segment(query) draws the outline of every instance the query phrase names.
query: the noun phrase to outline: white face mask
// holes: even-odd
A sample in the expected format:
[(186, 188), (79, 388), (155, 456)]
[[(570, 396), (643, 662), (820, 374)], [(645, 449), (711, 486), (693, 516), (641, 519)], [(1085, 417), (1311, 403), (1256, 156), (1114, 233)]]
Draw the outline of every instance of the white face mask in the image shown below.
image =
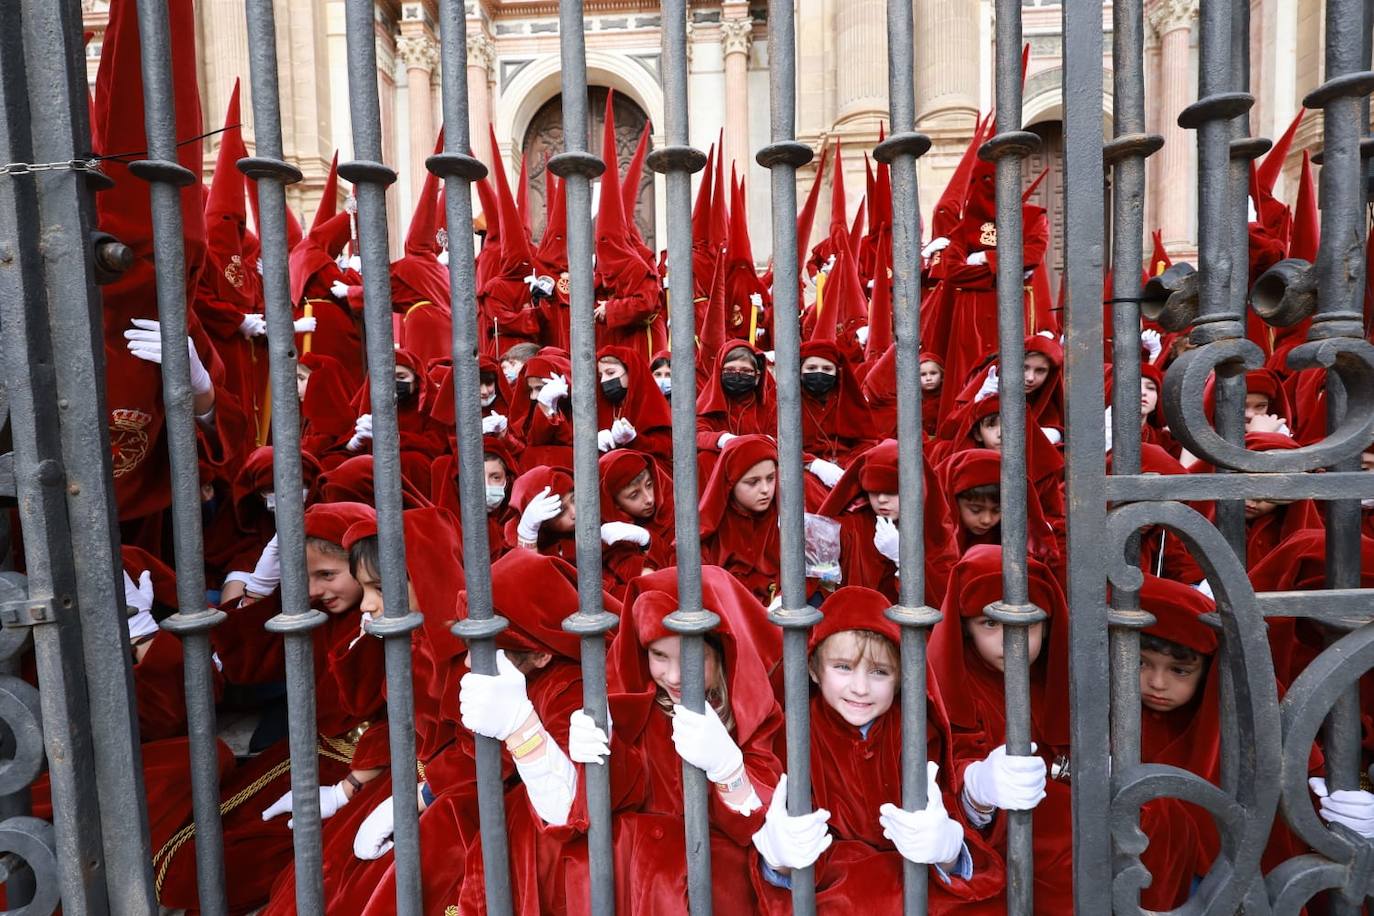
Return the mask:
[(670, 395), (671, 389), (671, 378), (657, 378), (656, 382), (662, 393), (666, 396)]
[(496, 394), (494, 393), (487, 397), (481, 399), (481, 406), (488, 407), (492, 405), (496, 399)]
[(519, 375), (519, 370), (506, 368), (507, 369), (503, 369), (503, 374), (509, 383), (514, 383), (517, 379)]
[(506, 496), (506, 491), (504, 486), (497, 486), (487, 485), (485, 489), (485, 505), (488, 510), (494, 509), (499, 506)]

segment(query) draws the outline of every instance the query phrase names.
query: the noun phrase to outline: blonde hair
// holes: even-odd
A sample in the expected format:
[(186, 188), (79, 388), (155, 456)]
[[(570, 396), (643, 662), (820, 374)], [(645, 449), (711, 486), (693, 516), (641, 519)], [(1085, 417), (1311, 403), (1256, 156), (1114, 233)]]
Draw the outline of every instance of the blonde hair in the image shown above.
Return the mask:
[(859, 629), (852, 629), (834, 633), (821, 642), (812, 653), (808, 663), (809, 670), (814, 677), (819, 677), (819, 670), (824, 661), (824, 657), (837, 650), (833, 643), (837, 638), (845, 636), (851, 637), (853, 641), (853, 655), (845, 660), (855, 665), (867, 659), (876, 665), (885, 665), (895, 670), (900, 669), (900, 653), (898, 647), (887, 637), (875, 631)]
[[(714, 682), (706, 685), (705, 697), (707, 702), (714, 710), (727, 731), (733, 733), (735, 729), (735, 722), (729, 696), (728, 681), (724, 667), (724, 656), (718, 639), (708, 635), (704, 640), (707, 651), (714, 654), (716, 661)], [(656, 688), (655, 701), (659, 708), (669, 716), (673, 715), (673, 702), (662, 686)]]

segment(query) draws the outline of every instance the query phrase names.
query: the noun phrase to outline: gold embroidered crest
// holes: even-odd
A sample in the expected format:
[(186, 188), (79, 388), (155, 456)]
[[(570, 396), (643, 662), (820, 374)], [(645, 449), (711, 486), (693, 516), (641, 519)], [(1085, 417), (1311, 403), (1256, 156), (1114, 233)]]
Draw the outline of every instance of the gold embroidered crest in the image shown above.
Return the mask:
[(241, 256), (236, 254), (231, 257), (223, 272), (227, 282), (237, 290), (242, 290), (246, 280), (246, 271)]
[(990, 221), (982, 224), (980, 230), (979, 243), (987, 247), (997, 247), (997, 228), (995, 222)]
[(565, 297), (570, 297), (571, 287), (569, 274), (565, 272), (559, 275), (556, 285), (558, 292)]
[(744, 317), (740, 307), (737, 303), (732, 305), (731, 322), (730, 322), (732, 326), (737, 327), (742, 326), (744, 321)]
[(118, 478), (136, 469), (147, 455), (149, 448), (147, 429), (153, 417), (145, 411), (128, 408), (121, 408), (110, 411), (110, 430), (113, 477)]

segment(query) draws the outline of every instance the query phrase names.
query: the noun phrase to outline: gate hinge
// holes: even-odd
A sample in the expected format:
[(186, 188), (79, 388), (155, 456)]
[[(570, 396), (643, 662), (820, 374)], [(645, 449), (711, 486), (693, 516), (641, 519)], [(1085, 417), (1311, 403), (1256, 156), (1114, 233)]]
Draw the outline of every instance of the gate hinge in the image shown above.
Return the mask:
[(0, 625), (7, 627), (27, 627), (54, 622), (56, 618), (53, 600), (49, 597), (39, 597), (32, 596), (22, 599), (0, 603)]

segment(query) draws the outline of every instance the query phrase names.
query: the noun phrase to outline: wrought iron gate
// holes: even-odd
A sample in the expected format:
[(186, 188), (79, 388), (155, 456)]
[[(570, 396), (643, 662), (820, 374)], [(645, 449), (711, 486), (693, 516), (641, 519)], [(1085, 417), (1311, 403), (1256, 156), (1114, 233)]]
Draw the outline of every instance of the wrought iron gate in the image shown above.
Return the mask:
[[(1191, 913), (1297, 913), (1315, 892), (1333, 889), (1333, 912), (1355, 912), (1374, 885), (1371, 842), (1317, 820), (1307, 796), (1307, 750), (1322, 727), (1333, 789), (1360, 783), (1359, 676), (1374, 665), (1371, 594), (1360, 590), (1359, 498), (1374, 498), (1374, 474), (1359, 473), (1359, 454), (1374, 438), (1374, 354), (1361, 323), (1371, 18), (1368, 1), (1325, 0), (1325, 81), (1303, 104), (1324, 111), (1320, 254), (1315, 265), (1289, 265), (1285, 286), (1256, 309), (1275, 326), (1312, 316), (1311, 331), (1290, 362), (1327, 371), (1328, 437), (1286, 453), (1246, 451), (1242, 444), (1243, 371), (1259, 362), (1246, 338), (1246, 167), (1269, 143), (1248, 137), (1248, 1), (1202, 0), (1198, 101), (1177, 116), (1197, 134), (1201, 255), (1196, 276), (1152, 298), (1139, 290), (1145, 160), (1163, 141), (1145, 132), (1142, 0), (1116, 0), (1113, 10), (1114, 137), (1102, 143), (1102, 5), (1078, 0), (1063, 5), (1065, 127), (1067, 464), (1076, 912), (1140, 912), (1140, 805), (1166, 795), (1203, 807), (1216, 818), (1224, 852), (1184, 909)], [(1, 659), (32, 651), (40, 690), (0, 673), (0, 717), (6, 726), (0, 835), (9, 901), (27, 913), (156, 912), (119, 582), (96, 280), (128, 256), (116, 240), (94, 234), (89, 194), (102, 178), (90, 152), (79, 0), (14, 0), (0, 5), (0, 182), (0, 321), (12, 456), (0, 466), (0, 492), (17, 500), (27, 578), (0, 581)], [(179, 188), (193, 177), (177, 163), (166, 2), (138, 0), (148, 151), (130, 170), (151, 184), (181, 610), (163, 625), (184, 639), (201, 902), (207, 915), (224, 912), (209, 633), (223, 615), (206, 606), (189, 371)], [(323, 616), (308, 607), (283, 186), (302, 176), (283, 160), (273, 0), (246, 0), (257, 155), (238, 166), (257, 180), (269, 338), (284, 613), (268, 624), (287, 644), (297, 904), (302, 912), (322, 911), (311, 633)], [(369, 626), (386, 644), (399, 913), (421, 912), (409, 635), (421, 618), (407, 606), (384, 193), (396, 174), (382, 159), (372, 0), (348, 0), (346, 36), (355, 161), (339, 169), (358, 189), (385, 616)], [(888, 0), (891, 135), (874, 153), (891, 166), (893, 270), (899, 389), (901, 595), (889, 614), (901, 625), (904, 804), (924, 806), (926, 637), (939, 614), (924, 601), (921, 495), (917, 163), (930, 141), (915, 131), (913, 36), (913, 3)], [(1218, 598), (1225, 689), (1222, 785), (1140, 759), (1139, 632), (1151, 619), (1138, 608), (1137, 531), (1162, 524), (1193, 550)], [(806, 637), (818, 616), (806, 603), (803, 563), (798, 264), (784, 257), (775, 266), (783, 603), (772, 619), (783, 628), (790, 812), (810, 807)], [(458, 626), (478, 671), (494, 671), (494, 617), (483, 509), (473, 262), (451, 259), (455, 401), (470, 619)], [(1020, 129), (1020, 3), (996, 2), (997, 132), (981, 153), (996, 161), (1001, 365), (1022, 363), (1021, 164), (1037, 137)], [(1004, 597), (987, 611), (1005, 626), (1008, 750), (1030, 752), (1027, 627), (1043, 616), (1028, 598), (1024, 398), (1016, 373), (1002, 376)], [(559, 7), (566, 150), (549, 165), (566, 183), (572, 292), (572, 359), (578, 378), (595, 377), (589, 185), (603, 164), (583, 148), (588, 114), (582, 0), (563, 0)], [(692, 315), (691, 180), (706, 158), (687, 143), (686, 0), (666, 0), (662, 18), (667, 143), (648, 160), (666, 181), (671, 312)], [(1328, 534), (1327, 591), (1255, 594), (1243, 565), (1245, 498), (1324, 499)], [(794, 2), (769, 0), (771, 141), (756, 157), (772, 174), (773, 251), (796, 251), (796, 172), (814, 153), (795, 139)], [(1172, 432), (1217, 473), (1167, 479), (1140, 473), (1138, 329), (1141, 308), (1197, 344), (1168, 371), (1163, 396)], [(469, 154), (464, 3), (440, 0), (445, 150), (427, 163), (445, 182), (449, 226), (470, 225), (469, 186), (486, 172)], [(667, 624), (684, 638), (685, 704), (702, 709), (704, 636), (717, 620), (702, 604), (696, 514), (677, 514), (680, 607)], [(696, 500), (694, 328), (681, 321), (672, 326), (674, 486)], [(489, 910), (510, 911), (498, 744), (478, 739), (482, 839)], [(581, 636), (586, 709), (605, 726), (605, 637), (615, 623), (591, 574), (580, 581), (581, 610), (565, 626)], [(1329, 627), (1331, 644), (1278, 700), (1264, 619), (1306, 617)], [(588, 765), (593, 913), (614, 910), (608, 774)], [(692, 912), (711, 910), (705, 773), (684, 765)], [(1007, 910), (1031, 912), (1031, 812), (1010, 815)], [(1104, 473), (1102, 276), (1111, 267), (1113, 472)], [(1315, 851), (1261, 874), (1260, 855), (1277, 814)], [(581, 500), (577, 520), (578, 568), (600, 568), (597, 502)], [(46, 760), (54, 805), (52, 824), (26, 816), (25, 789)], [(576, 489), (596, 492), (597, 444), (586, 436), (575, 447)], [(905, 912), (924, 913), (926, 867), (907, 864)], [(585, 428), (596, 418), (595, 388), (581, 384), (571, 393), (575, 420)], [(796, 911), (814, 911), (811, 875), (792, 875)], [(1104, 169), (1112, 169), (1112, 251), (1104, 251)], [(1215, 426), (1204, 411), (1202, 392), (1212, 372), (1219, 379)], [(1180, 501), (1218, 500), (1215, 525)]]

